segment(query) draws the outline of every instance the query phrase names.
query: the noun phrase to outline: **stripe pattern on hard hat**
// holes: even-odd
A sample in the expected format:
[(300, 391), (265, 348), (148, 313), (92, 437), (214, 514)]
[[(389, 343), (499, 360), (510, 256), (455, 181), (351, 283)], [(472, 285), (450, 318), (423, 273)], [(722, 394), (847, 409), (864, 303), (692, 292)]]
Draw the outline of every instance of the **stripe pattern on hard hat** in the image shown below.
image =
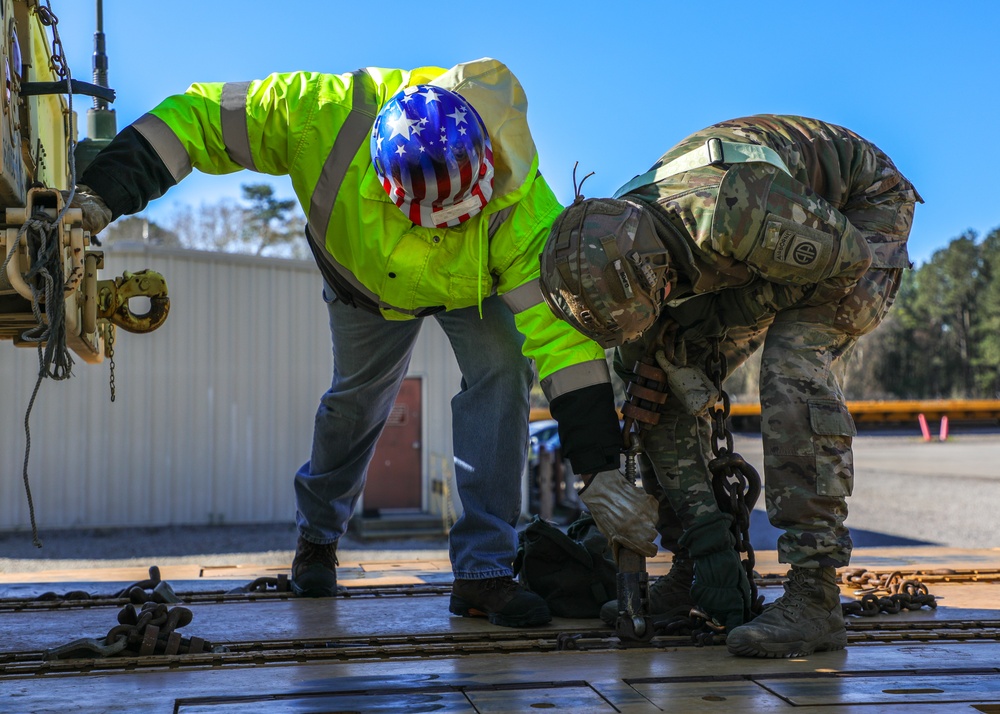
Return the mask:
[(377, 174), (391, 200), (416, 224), (427, 227), (455, 227), (480, 212), (492, 196), (494, 171), (492, 146), (485, 126), (473, 107), (461, 95), (432, 85), (414, 85), (396, 94), (381, 109), (372, 129), (371, 142), (372, 161)]

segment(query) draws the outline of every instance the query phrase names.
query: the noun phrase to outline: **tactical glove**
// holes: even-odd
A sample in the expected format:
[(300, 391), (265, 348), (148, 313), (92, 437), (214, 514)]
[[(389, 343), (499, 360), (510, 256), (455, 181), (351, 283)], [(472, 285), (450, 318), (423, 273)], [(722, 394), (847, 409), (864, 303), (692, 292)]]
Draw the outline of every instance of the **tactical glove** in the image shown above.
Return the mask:
[[(78, 183), (70, 205), (74, 208), (81, 208), (83, 215), (82, 228), (93, 236), (105, 228), (112, 221), (112, 212), (101, 197), (88, 186)], [(69, 198), (69, 191), (61, 191), (64, 201)]]
[(750, 620), (751, 594), (748, 577), (738, 554), (734, 549), (735, 539), (730, 530), (733, 519), (731, 515), (718, 512), (699, 517), (679, 540), (680, 546), (687, 547), (694, 562), (694, 583), (691, 590), (694, 601), (711, 616), (724, 625), (728, 632)]
[(646, 557), (654, 557), (658, 551), (654, 541), (658, 534), (654, 526), (657, 518), (658, 501), (642, 489), (629, 482), (619, 470), (610, 470), (597, 473), (586, 487), (580, 492), (580, 496), (592, 515), (598, 528), (611, 544), (614, 556), (617, 562), (620, 548), (624, 547)]

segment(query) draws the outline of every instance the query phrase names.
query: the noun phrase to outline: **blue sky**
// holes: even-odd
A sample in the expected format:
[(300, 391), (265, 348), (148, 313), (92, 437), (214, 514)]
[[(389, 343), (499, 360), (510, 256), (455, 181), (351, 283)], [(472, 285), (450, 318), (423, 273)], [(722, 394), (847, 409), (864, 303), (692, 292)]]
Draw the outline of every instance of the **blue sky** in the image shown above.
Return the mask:
[[(447, 66), (487, 55), (504, 61), (523, 82), (529, 101), (529, 117), (543, 172), (562, 202), (572, 200), (572, 163), (597, 173), (587, 182), (587, 196), (608, 195), (688, 134), (718, 121), (756, 113), (798, 113), (846, 126), (878, 144), (917, 187), (927, 203), (918, 207), (911, 239), (911, 257), (918, 265), (968, 228), (982, 235), (1000, 226), (995, 140), (1000, 116), (1000, 69), (996, 50), (1000, 19), (1000, 2), (770, 2), (717, 2), (510, 0), (490, 6), (410, 3), (276, 2), (261, 0), (172, 0), (161, 2), (104, 0), (105, 28), (119, 129), (191, 82), (244, 80), (299, 69), (340, 73), (368, 65), (388, 67)], [(74, 77), (89, 78), (95, 21), (94, 0), (51, 0)], [(177, 203), (193, 205), (239, 195), (239, 185), (263, 179), (245, 172), (221, 178), (194, 174), (149, 208), (150, 218), (165, 216)], [(282, 195), (292, 196), (287, 179), (268, 178)], [(76, 97), (83, 127), (88, 98)]]

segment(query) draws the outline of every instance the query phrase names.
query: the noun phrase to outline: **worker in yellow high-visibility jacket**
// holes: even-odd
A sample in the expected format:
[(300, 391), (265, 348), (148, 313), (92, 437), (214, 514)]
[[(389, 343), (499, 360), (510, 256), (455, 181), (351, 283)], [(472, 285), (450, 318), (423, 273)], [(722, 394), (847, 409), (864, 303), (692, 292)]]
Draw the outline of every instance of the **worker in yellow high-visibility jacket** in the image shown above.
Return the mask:
[[(486, 58), (447, 69), (433, 67), (412, 70), (366, 68), (340, 75), (294, 72), (251, 82), (194, 84), (184, 94), (170, 97), (121, 132), (83, 173), (73, 201), (84, 208), (85, 224), (93, 233), (109, 221), (141, 210), (194, 169), (218, 175), (244, 169), (289, 177), (308, 220), (307, 236), (326, 285), (335, 360), (332, 387), (321, 397), (311, 457), (295, 474), (299, 537), (291, 576), (297, 594), (329, 596), (336, 591), (336, 548), (363, 488), (365, 472), (402, 380), (423, 319), (432, 314), (448, 335), (464, 377), (461, 390), (452, 401), (456, 481), (465, 512), (450, 531), (450, 551), (455, 579), (450, 611), (460, 615), (487, 615), (496, 625), (540, 625), (551, 618), (545, 602), (512, 580), (533, 359), (559, 425), (563, 449), (577, 474), (595, 473), (618, 467), (621, 437), (604, 350), (556, 318), (544, 303), (538, 286), (539, 256), (551, 225), (562, 209), (538, 171), (538, 157), (526, 120), (527, 98), (515, 76), (501, 62)], [(634, 517), (653, 500), (623, 478), (604, 488), (591, 511), (617, 543), (641, 542), (648, 555), (652, 517)], [(588, 489), (585, 500), (602, 489)]]

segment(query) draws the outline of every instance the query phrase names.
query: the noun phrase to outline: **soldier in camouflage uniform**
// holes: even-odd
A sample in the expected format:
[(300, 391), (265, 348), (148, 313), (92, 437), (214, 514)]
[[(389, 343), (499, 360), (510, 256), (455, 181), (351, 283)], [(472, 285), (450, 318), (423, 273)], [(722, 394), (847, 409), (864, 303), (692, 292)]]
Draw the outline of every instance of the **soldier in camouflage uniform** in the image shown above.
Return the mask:
[(834, 372), (834, 364), (883, 319), (897, 292), (902, 270), (910, 266), (905, 247), (918, 194), (880, 149), (845, 128), (802, 117), (763, 115), (722, 122), (686, 138), (609, 199), (577, 199), (555, 223), (542, 259), (542, 291), (554, 312), (606, 347), (617, 346), (616, 367), (624, 379), (638, 359), (660, 350), (672, 369), (702, 370), (717, 343), (730, 373), (763, 345), (760, 386), (767, 513), (772, 524), (784, 531), (778, 542), (779, 560), (790, 565), (785, 594), (749, 623), (749, 585), (732, 545), (731, 517), (720, 511), (711, 489), (709, 404), (675, 380), (660, 423), (644, 432), (644, 485), (660, 502), (661, 543), (675, 553), (673, 570), (651, 586), (652, 609), (661, 613), (679, 612), (696, 603), (727, 624), (729, 651), (739, 655), (777, 657), (843, 648), (847, 643), (834, 569), (848, 564), (853, 543), (844, 522), (853, 483), (852, 437), (857, 433)]

